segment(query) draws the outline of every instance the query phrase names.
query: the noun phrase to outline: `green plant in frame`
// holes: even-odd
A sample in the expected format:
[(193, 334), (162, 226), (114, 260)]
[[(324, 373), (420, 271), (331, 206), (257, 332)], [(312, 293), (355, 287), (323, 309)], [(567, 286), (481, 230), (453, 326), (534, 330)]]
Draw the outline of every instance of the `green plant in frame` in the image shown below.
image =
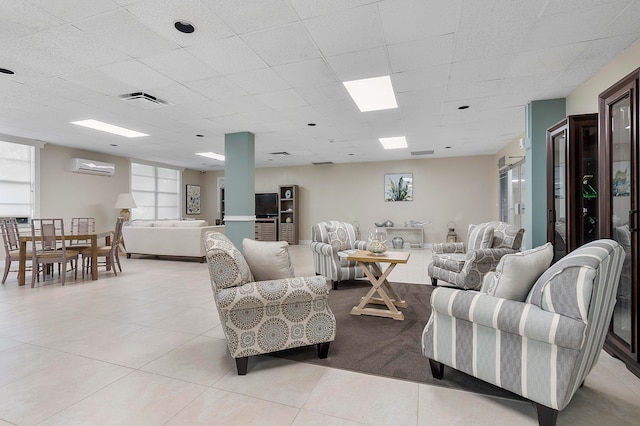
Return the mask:
[(390, 175), (386, 175), (385, 188), (385, 201), (412, 201), (412, 178), (411, 174), (392, 174)]

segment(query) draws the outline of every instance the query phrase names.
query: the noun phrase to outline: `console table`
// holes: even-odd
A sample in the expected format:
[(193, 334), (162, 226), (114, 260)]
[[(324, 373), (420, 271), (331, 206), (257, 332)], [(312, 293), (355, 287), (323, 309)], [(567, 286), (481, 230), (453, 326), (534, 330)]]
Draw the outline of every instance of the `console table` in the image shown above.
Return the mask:
[(424, 248), (424, 236), (423, 227), (377, 227), (377, 229), (383, 230), (387, 232), (388, 238), (388, 244), (391, 245), (391, 240), (395, 237), (403, 237), (405, 244), (409, 244), (409, 246), (416, 246), (420, 248)]

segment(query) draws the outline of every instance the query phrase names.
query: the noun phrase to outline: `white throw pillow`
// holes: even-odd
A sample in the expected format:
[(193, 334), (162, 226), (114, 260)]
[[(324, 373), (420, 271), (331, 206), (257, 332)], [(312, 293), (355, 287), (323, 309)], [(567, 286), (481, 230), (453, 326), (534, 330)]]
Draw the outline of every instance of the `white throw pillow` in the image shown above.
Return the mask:
[(553, 248), (551, 242), (542, 246), (522, 252), (504, 255), (500, 260), (495, 271), (487, 274), (484, 279), (481, 292), (488, 294), (495, 297), (518, 301), (524, 301), (536, 281), (550, 265), (553, 257)]
[(186, 227), (190, 228), (199, 227), (204, 227), (208, 225), (207, 221), (203, 220), (185, 220), (183, 221), (179, 221), (174, 223), (173, 227)]
[(491, 248), (492, 246), (494, 230), (494, 226), (484, 225), (469, 225), (469, 228), (467, 246), (468, 249), (480, 249)]
[(294, 271), (289, 254), (288, 248), (289, 244), (285, 241), (272, 242), (258, 241), (245, 238), (243, 241), (244, 256), (256, 281), (270, 280), (294, 277)]
[(131, 222), (130, 221), (130, 226), (137, 227), (153, 227), (154, 225), (154, 221), (150, 220), (135, 220)]

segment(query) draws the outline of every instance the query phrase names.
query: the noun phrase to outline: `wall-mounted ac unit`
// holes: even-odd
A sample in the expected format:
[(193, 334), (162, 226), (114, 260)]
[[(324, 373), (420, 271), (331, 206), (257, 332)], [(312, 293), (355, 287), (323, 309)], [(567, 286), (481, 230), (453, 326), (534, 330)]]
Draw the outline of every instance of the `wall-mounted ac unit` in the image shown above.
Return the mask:
[(78, 158), (73, 158), (71, 161), (71, 172), (93, 174), (107, 176), (112, 176), (115, 172), (115, 165), (111, 163), (102, 162)]

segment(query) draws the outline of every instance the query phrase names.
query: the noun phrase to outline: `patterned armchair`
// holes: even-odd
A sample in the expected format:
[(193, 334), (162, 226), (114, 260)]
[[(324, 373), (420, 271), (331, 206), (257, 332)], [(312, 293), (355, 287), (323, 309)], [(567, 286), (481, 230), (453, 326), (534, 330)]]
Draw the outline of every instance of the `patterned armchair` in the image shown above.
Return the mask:
[(334, 221), (327, 221), (318, 223), (312, 226), (312, 241), (310, 246), (312, 251), (316, 274), (324, 276), (332, 282), (333, 290), (337, 289), (338, 282), (345, 280), (360, 278), (364, 277), (364, 273), (357, 263), (347, 261), (347, 256), (353, 251), (366, 249), (366, 241), (357, 240), (354, 227), (349, 223)]
[[(522, 300), (492, 296), (490, 292), (485, 293), (486, 282), (482, 292), (468, 291), (443, 287), (434, 290), (431, 298), (432, 314), (423, 332), (422, 351), (429, 360), (433, 376), (439, 379), (443, 378), (443, 364), (520, 395), (534, 402), (537, 409), (539, 425), (554, 425), (559, 411), (566, 407), (597, 361), (606, 336), (616, 300), (616, 291), (625, 255), (621, 246), (613, 240), (604, 239), (589, 243), (575, 250), (546, 269), (542, 268), (540, 276), (534, 275), (526, 289)], [(527, 268), (521, 265), (511, 271), (511, 281), (518, 285), (527, 274)], [(553, 255), (549, 253), (547, 259), (548, 265)]]
[(317, 345), (319, 358), (327, 358), (330, 342), (335, 339), (336, 320), (328, 304), (328, 289), (325, 278), (317, 276), (307, 277), (284, 278), (262, 281), (254, 281), (253, 275), (243, 255), (224, 234), (209, 231), (205, 233), (203, 238), (214, 297), (231, 356), (236, 359), (237, 372), (240, 376), (246, 374), (249, 356), (273, 352), (285, 349), (310, 345)]
[(519, 251), (525, 230), (503, 222), (494, 221), (477, 225), (470, 225), (467, 242), (445, 243), (437, 243), (432, 246), (433, 254), (432, 259), (428, 266), (428, 273), (434, 286), (441, 280), (463, 289), (479, 289), (485, 274), (496, 269), (498, 263), (505, 254), (515, 253)]

